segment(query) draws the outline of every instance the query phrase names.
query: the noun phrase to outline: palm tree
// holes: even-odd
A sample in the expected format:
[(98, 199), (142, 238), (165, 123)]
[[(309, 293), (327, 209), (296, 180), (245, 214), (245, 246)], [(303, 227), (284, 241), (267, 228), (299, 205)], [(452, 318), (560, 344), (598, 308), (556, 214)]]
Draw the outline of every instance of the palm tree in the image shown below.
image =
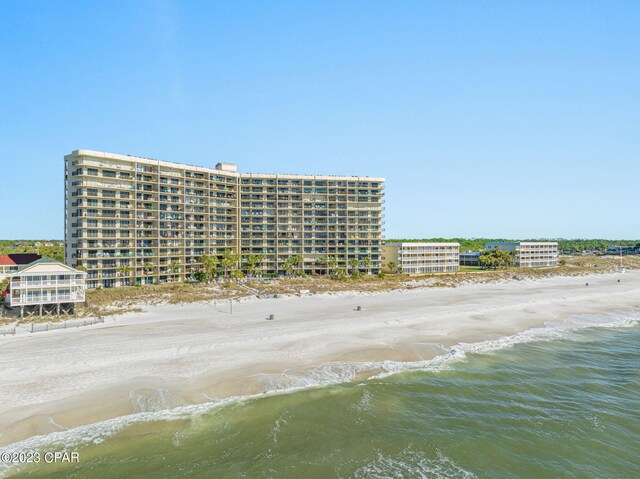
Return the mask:
[(150, 262), (145, 262), (143, 265), (143, 270), (146, 275), (148, 275), (152, 273), (154, 269), (154, 265)]
[(122, 276), (129, 276), (131, 269), (128, 264), (122, 264), (117, 270), (118, 273)]
[(225, 278), (228, 278), (228, 274), (229, 270), (236, 267), (238, 262), (240, 258), (240, 255), (234, 253), (229, 249), (224, 251), (223, 257), (220, 262), (221, 266), (222, 266)]
[(327, 262), (328, 268), (330, 271), (329, 275), (330, 274), (333, 275), (335, 267), (338, 265), (338, 261), (336, 257), (334, 256), (330, 256), (327, 258)]
[(292, 256), (289, 256), (283, 265), (283, 268), (287, 276), (291, 275), (294, 268), (295, 267), (292, 260)]
[(390, 272), (394, 272), (393, 271), (397, 266), (395, 262), (391, 261), (387, 263), (387, 267), (388, 267)]
[(182, 267), (180, 263), (176, 261), (172, 261), (168, 266), (168, 271), (172, 271), (170, 272), (174, 274), (171, 276), (177, 276), (177, 275)]
[(252, 254), (247, 258), (246, 263), (246, 267), (247, 273), (253, 273), (257, 276), (260, 272), (259, 265), (263, 262), (267, 255), (261, 254)]
[(336, 268), (336, 269), (332, 271), (332, 276), (334, 279), (338, 279), (341, 280), (345, 278), (346, 274), (343, 268)]
[(218, 269), (219, 261), (217, 257), (212, 255), (203, 255), (200, 259), (201, 264), (202, 262), (202, 267), (207, 277), (207, 281), (211, 281), (217, 273)]
[(325, 273), (326, 272), (328, 261), (328, 259), (324, 257), (319, 257), (315, 259), (315, 264), (321, 267), (321, 271), (323, 269), (325, 269)]
[(364, 265), (364, 266), (368, 271), (371, 262), (371, 258), (366, 256), (361, 259), (361, 260)]
[(296, 272), (299, 276), (303, 276), (303, 264), (304, 258), (300, 255), (295, 255), (289, 258), (292, 260), (292, 263), (296, 269), (300, 269)]
[(348, 261), (352, 269), (352, 275), (355, 273), (357, 268), (359, 264), (359, 260), (356, 258), (352, 258)]

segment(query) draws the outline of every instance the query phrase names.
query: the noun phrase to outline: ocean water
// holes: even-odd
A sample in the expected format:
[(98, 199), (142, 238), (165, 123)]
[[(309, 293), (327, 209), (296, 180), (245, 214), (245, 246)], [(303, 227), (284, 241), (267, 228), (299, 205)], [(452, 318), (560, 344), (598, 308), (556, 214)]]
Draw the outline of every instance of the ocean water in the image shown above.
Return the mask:
[(366, 365), (332, 364), (287, 384), (282, 378), (272, 378), (274, 386), (298, 388), (287, 392), (162, 411), (149, 412), (26, 441), (1, 450), (79, 451), (79, 464), (41, 464), (3, 471), (7, 477), (52, 478), (325, 478), (640, 478), (640, 313), (616, 312), (598, 317), (581, 317), (499, 340), (451, 348), (434, 360), (408, 364), (382, 363), (368, 365), (374, 375), (366, 380), (352, 380)]

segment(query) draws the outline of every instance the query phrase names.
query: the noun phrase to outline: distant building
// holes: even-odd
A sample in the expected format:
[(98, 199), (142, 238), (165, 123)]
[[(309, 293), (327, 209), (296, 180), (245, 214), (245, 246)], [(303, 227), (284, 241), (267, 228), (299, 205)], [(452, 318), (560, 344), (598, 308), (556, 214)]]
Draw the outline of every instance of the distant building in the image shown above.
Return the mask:
[(4, 307), (19, 312), (20, 317), (29, 316), (43, 316), (62, 314), (73, 314), (76, 303), (85, 301), (86, 278), (87, 274), (51, 259), (42, 258), (22, 267), (9, 275), (10, 280), (7, 290), (3, 293), (4, 299)]
[(0, 255), (0, 281), (9, 275), (18, 271), (20, 267), (25, 266), (41, 258), (40, 255), (32, 253), (22, 253), (18, 254)]
[(479, 257), (481, 253), (479, 252), (468, 251), (466, 252), (461, 252), (459, 256), (461, 266), (479, 266)]
[(388, 267), (389, 262), (394, 262), (402, 272), (411, 275), (441, 272), (455, 272), (459, 270), (459, 243), (439, 243), (417, 242), (412, 243), (402, 242), (397, 243), (387, 243), (383, 245), (384, 259), (385, 264)]
[(558, 265), (558, 242), (540, 242), (489, 242), (485, 244), (487, 251), (498, 249), (505, 251), (514, 252), (515, 258), (515, 265), (518, 267), (552, 267)]

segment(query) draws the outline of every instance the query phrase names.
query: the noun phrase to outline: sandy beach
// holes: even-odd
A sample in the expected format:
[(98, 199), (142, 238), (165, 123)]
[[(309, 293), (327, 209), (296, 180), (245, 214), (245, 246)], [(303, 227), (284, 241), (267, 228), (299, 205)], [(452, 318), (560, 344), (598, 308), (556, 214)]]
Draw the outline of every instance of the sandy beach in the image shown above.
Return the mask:
[[(320, 374), (327, 363), (339, 363), (346, 372), (351, 362), (426, 360), (435, 356), (446, 346), (496, 339), (573, 316), (631, 309), (640, 306), (640, 271), (630, 271), (623, 275), (613, 274), (585, 277), (556, 277), (543, 280), (471, 285), (457, 288), (436, 288), (368, 294), (349, 294), (245, 300), (231, 305), (227, 302), (190, 304), (181, 306), (145, 307), (145, 312), (128, 314), (85, 328), (0, 337), (0, 447), (34, 435), (45, 434), (128, 414), (204, 402), (233, 395), (244, 395), (305, 384), (311, 376)], [(335, 374), (339, 368), (327, 367), (326, 374)]]

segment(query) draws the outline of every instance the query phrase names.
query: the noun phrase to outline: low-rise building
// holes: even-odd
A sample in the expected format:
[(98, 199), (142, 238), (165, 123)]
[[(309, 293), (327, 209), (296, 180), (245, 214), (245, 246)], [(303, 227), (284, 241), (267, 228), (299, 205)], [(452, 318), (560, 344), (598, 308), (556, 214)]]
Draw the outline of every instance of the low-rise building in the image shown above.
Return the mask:
[(468, 251), (466, 252), (461, 252), (459, 256), (460, 262), (460, 266), (479, 266), (479, 257), (481, 252)]
[(460, 243), (400, 242), (397, 243), (386, 243), (383, 247), (385, 264), (389, 269), (389, 263), (395, 263), (401, 272), (411, 275), (430, 273), (447, 272), (455, 272), (459, 270), (459, 253)]
[(73, 314), (76, 303), (85, 301), (86, 279), (87, 273), (75, 269), (54, 260), (46, 258), (41, 258), (23, 267), (9, 275), (10, 281), (4, 296), (4, 307), (19, 313), (19, 317), (30, 316), (44, 316), (60, 314)]
[(504, 251), (513, 252), (515, 261), (515, 266), (520, 267), (552, 267), (558, 265), (558, 243), (546, 241), (521, 241), (517, 242), (489, 242), (484, 245), (488, 251), (499, 249)]

